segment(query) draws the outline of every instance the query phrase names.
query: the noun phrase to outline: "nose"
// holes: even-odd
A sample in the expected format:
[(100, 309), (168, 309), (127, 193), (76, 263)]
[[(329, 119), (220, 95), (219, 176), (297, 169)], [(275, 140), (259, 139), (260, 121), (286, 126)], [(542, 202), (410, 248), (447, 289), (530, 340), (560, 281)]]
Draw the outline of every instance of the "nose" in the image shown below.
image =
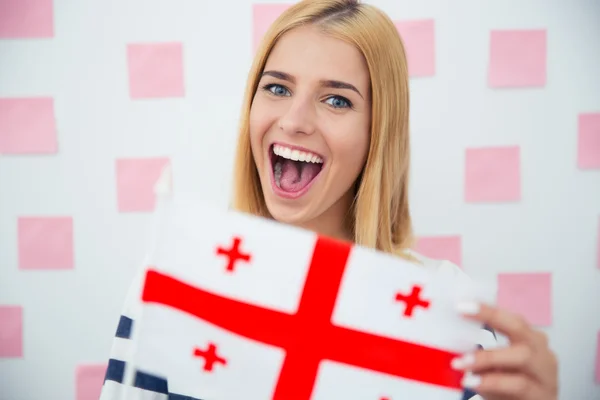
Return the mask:
[(302, 99), (297, 96), (289, 102), (289, 107), (279, 120), (279, 128), (286, 134), (302, 134), (309, 135), (315, 132), (315, 120), (316, 116), (314, 107), (312, 103), (309, 99)]

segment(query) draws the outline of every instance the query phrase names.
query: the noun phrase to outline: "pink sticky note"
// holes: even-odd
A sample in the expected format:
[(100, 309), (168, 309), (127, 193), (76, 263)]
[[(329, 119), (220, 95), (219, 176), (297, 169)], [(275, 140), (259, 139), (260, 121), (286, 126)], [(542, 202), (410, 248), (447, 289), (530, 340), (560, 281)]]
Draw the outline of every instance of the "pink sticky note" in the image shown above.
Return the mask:
[(466, 149), (465, 174), (465, 202), (503, 202), (520, 200), (521, 194), (520, 163), (520, 150), (518, 146), (476, 148)]
[(6, 39), (23, 38), (48, 38), (54, 36), (53, 11), (53, 0), (0, 0), (0, 38)]
[(129, 44), (127, 48), (129, 75), (129, 82), (130, 96), (134, 99), (151, 98), (184, 97), (183, 47), (181, 43), (145, 43), (140, 44)]
[(20, 217), (18, 220), (18, 243), (19, 265), (19, 269), (70, 269), (74, 267), (73, 243), (73, 221), (71, 217)]
[(447, 260), (461, 267), (462, 262), (461, 237), (457, 235), (450, 235), (448, 236), (441, 236), (421, 237), (417, 238), (415, 249), (415, 251), (429, 258), (440, 260)]
[(549, 326), (552, 320), (551, 277), (551, 273), (545, 273), (534, 272), (532, 273), (502, 273), (498, 275), (498, 295), (497, 300), (499, 307), (519, 314), (526, 318), (531, 324), (538, 326)]
[(395, 23), (397, 29), (403, 41), (407, 57), (409, 76), (414, 77), (434, 76), (435, 72), (435, 32), (433, 19), (423, 20), (399, 21)]
[(547, 51), (546, 30), (496, 30), (491, 32), (490, 41), (488, 84), (492, 87), (543, 87), (546, 83), (546, 65)]
[(580, 114), (578, 118), (578, 148), (577, 159), (578, 167), (582, 169), (600, 169), (600, 112), (592, 113)]
[(76, 383), (76, 400), (98, 400), (101, 393), (107, 368), (107, 364), (96, 364), (94, 365), (78, 365), (76, 368), (76, 375), (75, 379)]
[(21, 358), (23, 355), (23, 311), (21, 306), (5, 305), (0, 305), (0, 358)]
[(49, 98), (0, 98), (0, 154), (53, 153), (57, 153), (57, 135), (53, 99)]
[(595, 373), (595, 379), (596, 383), (600, 384), (600, 332), (598, 332), (598, 335), (596, 349)]
[(155, 204), (155, 197), (154, 186), (161, 175), (162, 171), (169, 163), (169, 158), (160, 158), (118, 159), (116, 162), (116, 170), (118, 205), (119, 212), (150, 212), (154, 210)]
[(253, 33), (252, 38), (253, 51), (256, 51), (262, 39), (275, 20), (286, 10), (292, 5), (290, 4), (253, 4)]

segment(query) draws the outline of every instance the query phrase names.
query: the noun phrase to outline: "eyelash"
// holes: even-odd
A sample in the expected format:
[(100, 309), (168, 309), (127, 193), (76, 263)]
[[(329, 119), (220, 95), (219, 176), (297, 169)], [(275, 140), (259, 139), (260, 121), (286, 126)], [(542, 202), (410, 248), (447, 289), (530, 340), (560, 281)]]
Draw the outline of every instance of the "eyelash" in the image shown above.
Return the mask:
[[(353, 105), (351, 101), (346, 98), (342, 96), (336, 95), (332, 95), (327, 98), (327, 100), (332, 99), (337, 99), (341, 100), (347, 104), (346, 106), (338, 107), (331, 105), (333, 108), (338, 109), (348, 108), (353, 109)], [(279, 87), (284, 89), (289, 93), (290, 91), (285, 86), (278, 84), (267, 84), (262, 87), (263, 91), (264, 90), (275, 96), (280, 96), (272, 92), (272, 88)]]

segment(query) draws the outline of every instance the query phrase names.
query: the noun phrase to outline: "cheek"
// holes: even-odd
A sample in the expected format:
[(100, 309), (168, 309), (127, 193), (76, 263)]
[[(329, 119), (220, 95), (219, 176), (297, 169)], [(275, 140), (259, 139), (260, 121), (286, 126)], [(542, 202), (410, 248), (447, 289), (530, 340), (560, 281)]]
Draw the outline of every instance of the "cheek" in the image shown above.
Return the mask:
[(252, 107), (250, 114), (249, 123), (251, 140), (259, 145), (268, 131), (272, 123), (273, 116), (269, 114), (269, 109), (262, 103), (260, 99), (256, 99)]
[(339, 174), (344, 177), (344, 180), (355, 180), (363, 167), (367, 157), (369, 146), (369, 134), (367, 130), (361, 129), (350, 129), (344, 132), (344, 137), (336, 137), (335, 143), (331, 143), (333, 155), (337, 161)]
[(262, 142), (266, 131), (264, 124), (264, 119), (260, 113), (260, 108), (254, 107), (250, 111), (249, 126), (249, 130), (250, 142), (253, 155), (255, 159), (256, 163), (260, 165), (262, 161), (260, 156), (262, 147)]

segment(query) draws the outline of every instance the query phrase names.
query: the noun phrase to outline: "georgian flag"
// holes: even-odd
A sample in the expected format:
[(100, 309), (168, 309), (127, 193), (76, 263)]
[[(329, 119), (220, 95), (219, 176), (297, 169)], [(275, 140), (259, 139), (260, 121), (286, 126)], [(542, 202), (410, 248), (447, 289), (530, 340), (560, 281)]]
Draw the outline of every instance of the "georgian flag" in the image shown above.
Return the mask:
[(135, 347), (131, 363), (138, 375), (158, 377), (168, 382), (168, 392), (203, 400), (308, 400), (353, 399), (368, 400), (428, 399), (457, 400), (462, 398), (462, 373), (451, 369), (450, 362), (457, 355), (474, 349), (482, 327), (457, 315), (454, 308), (457, 301), (477, 298), (477, 288), (470, 280), (439, 272), (396, 257), (331, 239), (289, 226), (243, 214), (217, 211), (197, 204), (177, 200), (168, 204), (154, 253), (145, 272), (141, 295), (142, 311), (134, 336)]

